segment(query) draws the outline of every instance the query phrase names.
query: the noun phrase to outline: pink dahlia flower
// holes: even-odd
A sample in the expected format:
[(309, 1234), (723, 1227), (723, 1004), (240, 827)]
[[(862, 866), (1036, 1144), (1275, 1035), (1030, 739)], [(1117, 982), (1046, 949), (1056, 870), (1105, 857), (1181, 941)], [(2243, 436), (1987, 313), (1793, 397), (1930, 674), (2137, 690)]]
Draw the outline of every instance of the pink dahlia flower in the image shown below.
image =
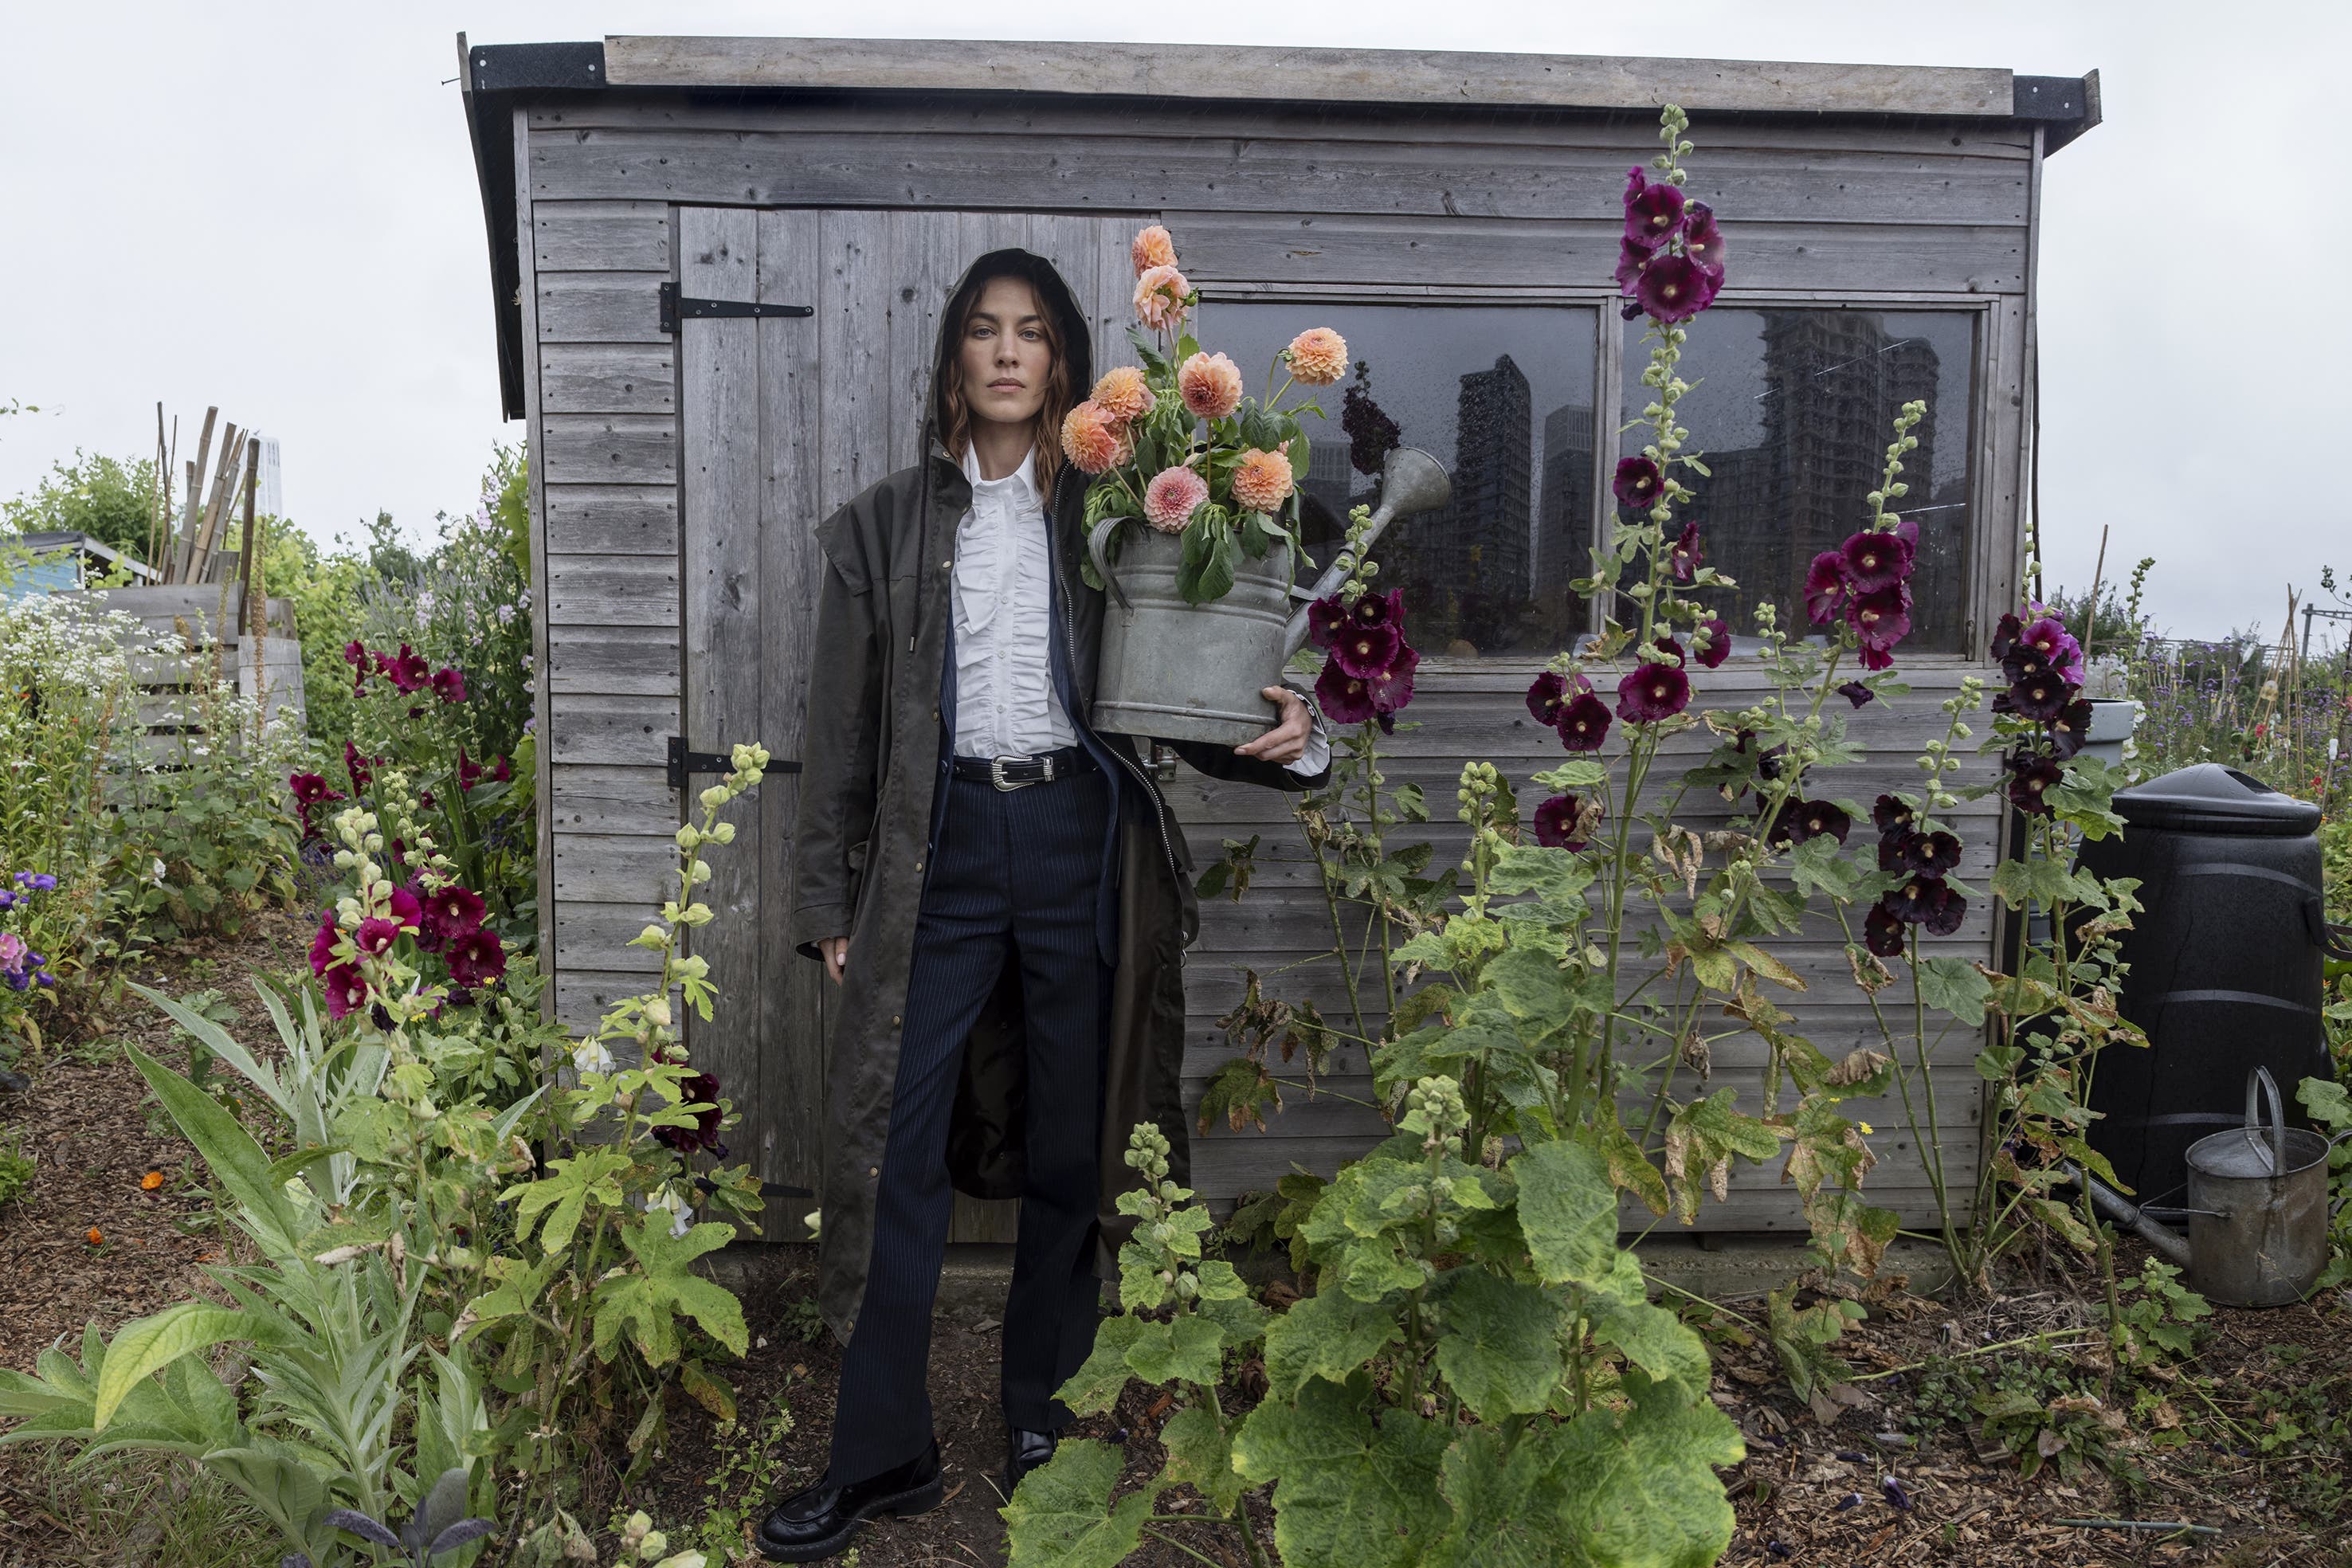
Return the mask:
[(1132, 302), (1139, 321), (1153, 330), (1172, 330), (1179, 326), (1186, 314), (1192, 286), (1173, 264), (1158, 264), (1139, 274)]
[(1283, 353), (1296, 380), (1313, 385), (1335, 384), (1346, 374), (1349, 356), (1345, 340), (1332, 329), (1317, 327), (1299, 333)]
[(1167, 533), (1181, 533), (1200, 506), (1209, 499), (1208, 483), (1193, 469), (1181, 465), (1166, 468), (1150, 480), (1144, 498), (1145, 521), (1155, 529)]
[(1155, 405), (1156, 396), (1140, 370), (1131, 366), (1117, 366), (1106, 372), (1096, 384), (1090, 398), (1118, 419), (1130, 421), (1140, 417)]
[(1242, 398), (1244, 387), (1241, 371), (1226, 354), (1197, 352), (1186, 359), (1178, 370), (1178, 388), (1187, 407), (1196, 417), (1212, 421), (1232, 416)]
[(1232, 492), (1235, 500), (1245, 510), (1273, 513), (1291, 496), (1295, 477), (1287, 456), (1252, 447), (1243, 453), (1231, 479)]
[(1132, 455), (1132, 436), (1125, 421), (1118, 419), (1101, 405), (1089, 400), (1074, 406), (1065, 420), (1062, 432), (1063, 449), (1076, 467), (1089, 475), (1099, 474), (1128, 460)]
[(1131, 260), (1138, 278), (1156, 268), (1174, 268), (1176, 260), (1171, 232), (1161, 225), (1150, 225), (1140, 230), (1130, 244)]

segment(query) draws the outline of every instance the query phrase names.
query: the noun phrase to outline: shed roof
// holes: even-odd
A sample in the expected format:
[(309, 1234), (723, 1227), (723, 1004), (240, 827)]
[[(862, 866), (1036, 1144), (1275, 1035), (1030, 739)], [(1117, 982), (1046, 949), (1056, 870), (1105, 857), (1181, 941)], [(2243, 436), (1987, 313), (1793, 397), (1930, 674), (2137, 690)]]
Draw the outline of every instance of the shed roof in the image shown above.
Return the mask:
[(1022, 41), (992, 46), (971, 41), (621, 36), (593, 42), (472, 46), (459, 34), (460, 77), (485, 208), (497, 312), (503, 402), (509, 418), (524, 415), (511, 109), (515, 103), (619, 90), (1031, 95), (1170, 100), (1280, 100), (1354, 108), (1407, 105), (1420, 110), (1649, 111), (1674, 101), (1693, 111), (1770, 118), (1953, 119), (2042, 123), (2051, 152), (2100, 121), (2097, 72), (2076, 78), (2021, 76), (2002, 68), (1400, 50)]

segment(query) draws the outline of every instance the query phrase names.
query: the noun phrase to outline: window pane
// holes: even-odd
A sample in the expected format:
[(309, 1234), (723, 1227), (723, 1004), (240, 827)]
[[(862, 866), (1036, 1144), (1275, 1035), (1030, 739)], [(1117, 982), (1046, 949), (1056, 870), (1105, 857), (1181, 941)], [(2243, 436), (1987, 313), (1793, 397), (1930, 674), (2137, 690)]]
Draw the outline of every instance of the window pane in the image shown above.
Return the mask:
[[(1784, 627), (1805, 629), (1801, 585), (1812, 557), (1837, 545), (1867, 521), (1896, 416), (1905, 401), (1924, 398), (1928, 407), (1902, 478), (1911, 490), (1894, 509), (1920, 525), (1909, 649), (1925, 652), (1960, 652), (1967, 610), (1974, 312), (1716, 309), (1692, 321), (1678, 374), (1696, 388), (1679, 403), (1680, 419), (1712, 478), (1683, 477), (1697, 496), (1680, 515), (1701, 525), (1706, 561), (1740, 584), (1712, 596), (1738, 635), (1753, 633), (1755, 605), (1769, 599)], [(1637, 421), (1651, 395), (1639, 377), (1649, 358), (1643, 322), (1626, 327), (1623, 417)], [(1623, 435), (1623, 451), (1638, 451), (1647, 438), (1643, 426)]]
[(1584, 607), (1566, 590), (1569, 580), (1590, 571), (1593, 487), (1595, 310), (1572, 308), (1214, 301), (1203, 308), (1197, 331), (1204, 347), (1231, 355), (1258, 395), (1275, 354), (1304, 328), (1325, 324), (1339, 331), (1369, 375), (1319, 393), (1324, 421), (1305, 417), (1311, 458), (1303, 507), (1309, 553), (1328, 566), (1349, 507), (1375, 497), (1377, 478), (1355, 468), (1341, 418), (1348, 386), (1359, 386), (1398, 428), (1401, 443), (1424, 449), (1449, 468), (1454, 497), (1444, 511), (1398, 521), (1376, 552), (1382, 586), (1402, 586), (1414, 644), (1427, 655), (1549, 655), (1584, 628)]

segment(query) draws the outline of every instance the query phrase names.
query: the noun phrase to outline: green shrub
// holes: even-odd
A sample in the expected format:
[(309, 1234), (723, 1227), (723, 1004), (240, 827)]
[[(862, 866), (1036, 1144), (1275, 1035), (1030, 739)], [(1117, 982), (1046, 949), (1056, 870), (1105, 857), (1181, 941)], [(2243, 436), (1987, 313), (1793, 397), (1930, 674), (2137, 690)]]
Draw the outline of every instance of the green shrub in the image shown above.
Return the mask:
[(0, 532), (24, 533), (48, 531), (79, 531), (146, 562), (153, 518), (155, 467), (152, 458), (125, 461), (77, 449), (71, 461), (58, 460), (36, 489), (0, 505)]

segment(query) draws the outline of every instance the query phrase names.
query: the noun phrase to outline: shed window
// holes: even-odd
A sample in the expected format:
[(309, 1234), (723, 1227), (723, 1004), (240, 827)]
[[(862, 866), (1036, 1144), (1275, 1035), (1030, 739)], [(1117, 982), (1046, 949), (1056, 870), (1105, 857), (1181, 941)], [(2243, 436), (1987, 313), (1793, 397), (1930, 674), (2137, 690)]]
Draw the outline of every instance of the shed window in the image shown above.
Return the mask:
[(1305, 419), (1311, 456), (1302, 510), (1309, 554), (1328, 565), (1351, 505), (1374, 500), (1379, 485), (1351, 460), (1351, 441), (1341, 422), (1349, 388), (1394, 425), (1401, 443), (1423, 448), (1449, 467), (1454, 496), (1446, 510), (1398, 522), (1378, 551), (1381, 585), (1403, 587), (1412, 640), (1425, 654), (1546, 656), (1572, 641), (1587, 617), (1566, 584), (1588, 571), (1596, 493), (1594, 360), (1599, 312), (1590, 308), (1216, 301), (1206, 307), (1198, 329), (1202, 344), (1231, 355), (1257, 395), (1275, 356), (1302, 328), (1326, 324), (1342, 334), (1363, 374), (1318, 395), (1325, 420)]
[[(1902, 477), (1911, 490), (1895, 508), (1921, 527), (1909, 649), (1937, 653), (1961, 652), (1967, 610), (1975, 312), (1717, 308), (1692, 321), (1679, 372), (1694, 387), (1678, 407), (1712, 478), (1685, 478), (1697, 495), (1681, 515), (1702, 527), (1706, 561), (1737, 580), (1739, 587), (1716, 600), (1738, 634), (1753, 632), (1755, 605), (1769, 599), (1784, 627), (1805, 629), (1801, 590), (1809, 563), (1866, 522), (1895, 416), (1906, 401), (1923, 398), (1928, 406)], [(1626, 328), (1623, 418), (1639, 421), (1651, 392), (1640, 380), (1648, 358), (1643, 322)], [(1625, 452), (1638, 450), (1646, 436), (1635, 426), (1622, 437)]]

